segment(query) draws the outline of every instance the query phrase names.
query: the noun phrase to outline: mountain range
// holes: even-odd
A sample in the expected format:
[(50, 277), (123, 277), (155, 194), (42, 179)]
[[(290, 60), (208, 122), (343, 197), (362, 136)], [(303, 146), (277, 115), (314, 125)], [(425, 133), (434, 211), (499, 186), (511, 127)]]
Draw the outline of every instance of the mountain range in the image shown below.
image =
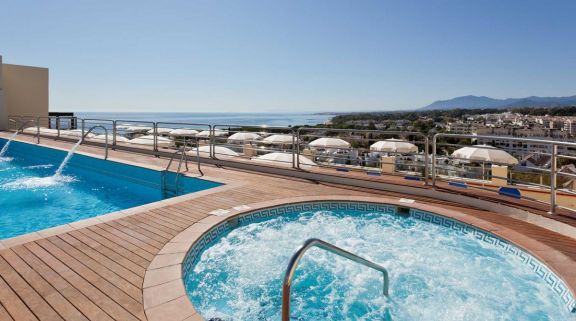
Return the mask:
[(521, 98), (496, 99), (484, 96), (478, 96), (468, 95), (446, 100), (440, 100), (419, 109), (420, 110), (440, 110), (463, 109), (495, 108), (502, 109), (522, 107), (555, 107), (576, 105), (576, 96), (560, 97), (543, 97), (533, 96)]

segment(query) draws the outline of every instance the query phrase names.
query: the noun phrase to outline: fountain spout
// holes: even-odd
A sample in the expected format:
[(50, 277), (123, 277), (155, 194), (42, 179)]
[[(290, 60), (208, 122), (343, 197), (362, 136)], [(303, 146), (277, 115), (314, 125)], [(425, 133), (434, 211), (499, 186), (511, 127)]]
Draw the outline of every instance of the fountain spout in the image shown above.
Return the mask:
[(85, 133), (82, 136), (78, 141), (70, 150), (65, 158), (60, 165), (55, 174), (56, 177), (61, 176), (62, 173), (67, 164), (74, 154), (76, 150), (82, 143), (87, 135), (91, 133), (94, 129), (99, 128), (105, 129), (104, 130), (106, 136), (105, 141), (106, 150), (105, 148), (105, 159), (109, 158), (108, 157), (108, 137), (107, 133), (108, 133), (107, 129), (103, 126), (98, 125), (92, 127)]
[(4, 145), (0, 151), (0, 158), (2, 158), (4, 156), (8, 149), (10, 145), (13, 140), (24, 127), (25, 126), (30, 122), (32, 122), (35, 120), (29, 120), (27, 121), (22, 123), (20, 127), (12, 134), (5, 145)]
[(105, 134), (105, 155), (104, 159), (107, 159), (108, 157), (108, 129), (105, 127), (101, 125), (97, 125), (89, 128), (83, 135), (80, 140), (80, 144), (82, 143), (87, 136), (88, 135), (95, 129), (99, 128), (104, 130)]

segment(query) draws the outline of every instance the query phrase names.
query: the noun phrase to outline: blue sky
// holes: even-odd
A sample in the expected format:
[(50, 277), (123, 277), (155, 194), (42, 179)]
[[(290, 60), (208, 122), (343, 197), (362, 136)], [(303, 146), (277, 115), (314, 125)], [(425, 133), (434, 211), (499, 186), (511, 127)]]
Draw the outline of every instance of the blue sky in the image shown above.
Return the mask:
[(48, 1), (0, 0), (0, 52), (5, 62), (50, 67), (51, 111), (165, 111), (212, 112), (220, 111), (267, 112), (393, 110), (421, 107), (436, 100), (471, 94), (502, 98), (534, 95), (547, 96), (576, 95), (576, 0), (504, 0), (273, 0), (99, 1), (59, 0)]

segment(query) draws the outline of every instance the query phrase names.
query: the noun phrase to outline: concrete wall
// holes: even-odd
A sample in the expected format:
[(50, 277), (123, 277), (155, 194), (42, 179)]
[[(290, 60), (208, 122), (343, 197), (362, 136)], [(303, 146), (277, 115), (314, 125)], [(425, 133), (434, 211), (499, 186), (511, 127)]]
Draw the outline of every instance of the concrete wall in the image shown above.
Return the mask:
[(0, 98), (0, 112), (0, 130), (4, 130), (8, 129), (8, 115), (14, 115), (40, 116), (44, 117), (48, 116), (49, 104), (49, 72), (47, 68), (25, 66), (6, 64), (1, 64), (0, 79), (0, 83), (3, 99)]

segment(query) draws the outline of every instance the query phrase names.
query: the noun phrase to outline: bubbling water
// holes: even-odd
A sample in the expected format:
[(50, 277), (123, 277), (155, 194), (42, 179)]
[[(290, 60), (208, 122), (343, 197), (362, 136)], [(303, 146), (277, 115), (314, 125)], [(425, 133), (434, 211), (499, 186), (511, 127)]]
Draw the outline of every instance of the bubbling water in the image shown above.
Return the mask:
[(239, 227), (219, 239), (204, 251), (191, 272), (184, 276), (188, 294), (197, 309), (206, 319), (217, 318), (224, 320), (280, 320), (282, 279), (290, 257), (303, 241), (310, 238), (320, 238), (386, 267), (391, 275), (390, 300), (382, 296), (382, 278), (380, 273), (341, 258), (331, 253), (313, 248), (302, 259), (296, 273), (292, 290), (292, 317), (298, 320), (463, 320), (568, 320), (572, 317), (554, 292), (532, 271), (516, 257), (505, 253), (496, 247), (449, 229), (410, 218), (378, 213), (317, 211), (285, 215), (262, 222)]
[[(7, 190), (30, 189), (36, 189), (45, 188), (62, 185), (68, 183), (74, 182), (75, 178), (71, 176), (67, 176), (63, 175), (63, 171), (82, 142), (81, 138), (69, 151), (57, 169), (54, 175), (45, 177), (23, 177), (4, 184), (0, 188)], [(50, 168), (52, 164), (48, 164), (44, 165), (36, 165), (27, 167), (27, 169)], [(10, 142), (10, 141), (4, 146), (3, 150), (5, 149)]]
[(37, 189), (63, 185), (67, 183), (75, 182), (76, 180), (73, 176), (56, 175), (45, 177), (26, 177), (20, 178), (2, 185), (2, 189), (10, 190), (27, 189)]

